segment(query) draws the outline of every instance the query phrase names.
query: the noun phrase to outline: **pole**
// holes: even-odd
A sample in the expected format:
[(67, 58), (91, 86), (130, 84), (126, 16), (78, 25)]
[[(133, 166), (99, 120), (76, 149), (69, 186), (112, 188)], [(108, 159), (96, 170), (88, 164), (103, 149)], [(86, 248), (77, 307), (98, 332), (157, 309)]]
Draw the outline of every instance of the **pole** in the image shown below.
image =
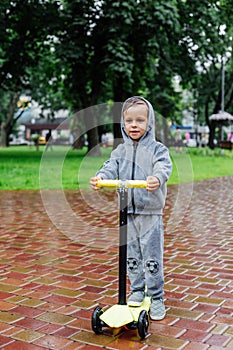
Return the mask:
[(222, 91), (221, 98), (221, 111), (224, 112), (224, 103), (225, 87), (225, 66), (224, 59), (222, 56), (222, 86), (221, 91), (222, 89), (221, 93)]
[[(222, 57), (222, 84), (221, 91), (222, 89), (221, 93), (222, 91), (221, 98), (221, 112), (224, 112), (224, 101), (225, 95), (224, 97), (225, 93), (225, 66), (224, 57)], [(223, 136), (223, 127), (221, 124), (221, 139), (222, 141), (224, 137)]]
[(127, 188), (123, 187), (118, 189), (119, 196), (120, 216), (119, 221), (120, 219), (119, 226), (119, 280), (119, 287), (118, 304), (122, 305), (126, 305), (126, 276), (127, 270), (126, 272), (127, 262), (127, 213), (128, 197)]

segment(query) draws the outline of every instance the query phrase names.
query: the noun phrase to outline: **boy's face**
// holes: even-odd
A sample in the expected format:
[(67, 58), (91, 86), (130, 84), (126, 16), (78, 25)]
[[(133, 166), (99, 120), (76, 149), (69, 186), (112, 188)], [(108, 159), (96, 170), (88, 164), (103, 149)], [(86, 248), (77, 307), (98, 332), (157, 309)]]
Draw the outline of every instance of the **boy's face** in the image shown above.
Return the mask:
[(125, 111), (123, 115), (124, 117), (124, 121), (125, 129), (127, 134), (131, 139), (135, 141), (139, 141), (140, 139), (144, 134), (146, 130), (148, 121), (148, 108), (146, 104), (134, 104)]

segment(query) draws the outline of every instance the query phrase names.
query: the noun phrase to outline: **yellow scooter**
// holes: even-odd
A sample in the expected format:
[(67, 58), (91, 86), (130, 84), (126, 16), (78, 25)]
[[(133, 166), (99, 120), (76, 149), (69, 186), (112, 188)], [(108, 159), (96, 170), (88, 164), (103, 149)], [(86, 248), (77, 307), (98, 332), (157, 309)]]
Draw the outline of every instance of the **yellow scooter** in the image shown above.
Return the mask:
[(120, 211), (119, 220), (119, 286), (118, 303), (105, 311), (98, 305), (94, 310), (92, 316), (92, 330), (97, 334), (101, 334), (104, 327), (119, 328), (124, 327), (131, 330), (138, 330), (138, 333), (141, 339), (144, 339), (148, 333), (149, 321), (150, 298), (146, 297), (140, 307), (132, 307), (127, 305), (126, 300), (126, 285), (127, 263), (127, 221), (128, 199), (128, 188), (146, 188), (148, 182), (141, 180), (99, 180), (97, 186), (97, 187), (102, 188), (102, 187), (115, 188), (119, 195), (119, 207)]

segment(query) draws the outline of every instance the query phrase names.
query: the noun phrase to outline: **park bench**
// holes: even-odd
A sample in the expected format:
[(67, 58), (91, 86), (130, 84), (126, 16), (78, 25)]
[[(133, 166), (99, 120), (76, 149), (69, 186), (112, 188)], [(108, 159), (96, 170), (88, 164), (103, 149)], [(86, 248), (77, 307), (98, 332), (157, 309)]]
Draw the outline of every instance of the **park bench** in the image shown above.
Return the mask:
[(230, 141), (228, 141), (224, 140), (226, 141), (221, 141), (220, 143), (220, 147), (223, 149), (227, 149), (232, 150), (233, 148), (233, 143)]

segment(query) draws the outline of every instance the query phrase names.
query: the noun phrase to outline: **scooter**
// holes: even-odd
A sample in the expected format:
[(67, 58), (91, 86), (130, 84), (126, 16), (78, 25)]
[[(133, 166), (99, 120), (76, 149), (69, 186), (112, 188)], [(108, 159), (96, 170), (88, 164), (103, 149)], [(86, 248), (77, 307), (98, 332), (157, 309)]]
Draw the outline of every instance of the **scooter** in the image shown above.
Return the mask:
[(128, 306), (126, 300), (126, 287), (127, 265), (127, 221), (128, 199), (128, 188), (146, 188), (148, 182), (141, 180), (99, 180), (96, 187), (103, 188), (101, 187), (115, 188), (119, 195), (119, 207), (120, 211), (119, 218), (119, 281), (118, 304), (114, 305), (105, 311), (98, 305), (94, 310), (92, 316), (92, 330), (97, 334), (101, 334), (104, 327), (110, 327), (114, 329), (123, 327), (129, 330), (137, 330), (140, 338), (144, 339), (148, 333), (149, 321), (150, 298), (146, 296), (141, 306), (137, 307)]

